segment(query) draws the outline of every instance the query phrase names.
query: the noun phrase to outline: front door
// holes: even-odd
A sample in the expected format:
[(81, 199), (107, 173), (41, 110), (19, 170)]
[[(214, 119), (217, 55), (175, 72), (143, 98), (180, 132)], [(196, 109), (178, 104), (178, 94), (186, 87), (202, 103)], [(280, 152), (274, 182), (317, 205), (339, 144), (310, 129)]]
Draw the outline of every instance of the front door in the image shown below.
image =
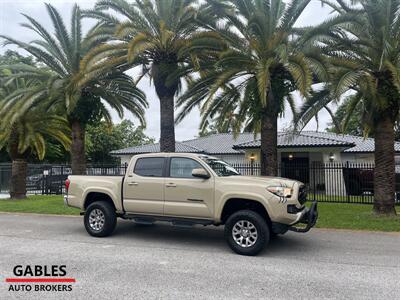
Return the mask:
[(166, 158), (162, 157), (145, 157), (143, 158), (139, 158), (136, 162), (132, 173), (127, 176), (124, 182), (123, 193), (123, 200), (124, 208), (128, 213), (149, 214), (163, 215), (164, 191), (164, 186), (165, 182), (164, 173), (164, 167)]
[(214, 181), (213, 177), (208, 179), (196, 178), (192, 176), (193, 169), (204, 168), (199, 162), (191, 158), (177, 157), (171, 157), (169, 165), (169, 176), (166, 177), (165, 182), (164, 195), (165, 199), (164, 206), (164, 214), (170, 216), (176, 216), (192, 218), (203, 218), (210, 219), (213, 217), (214, 209)]
[(282, 157), (281, 170), (281, 176), (287, 178), (300, 181), (306, 184), (310, 183), (309, 176), (309, 158), (303, 157), (297, 157), (299, 158), (294, 157), (292, 158)]

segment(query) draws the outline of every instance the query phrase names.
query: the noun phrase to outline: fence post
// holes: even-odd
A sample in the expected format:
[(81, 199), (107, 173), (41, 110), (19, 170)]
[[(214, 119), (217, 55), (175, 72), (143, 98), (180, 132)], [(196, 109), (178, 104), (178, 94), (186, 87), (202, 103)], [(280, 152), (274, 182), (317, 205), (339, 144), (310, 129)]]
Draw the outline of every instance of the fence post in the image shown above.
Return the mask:
[(46, 178), (44, 174), (44, 168), (40, 168), (39, 170), (41, 170), (42, 178), (41, 176), (42, 180), (41, 180), (42, 182), (42, 195), (45, 195), (45, 182)]
[(317, 193), (316, 186), (316, 165), (315, 163), (311, 163), (311, 166), (313, 170), (313, 190), (314, 188), (313, 197), (313, 201), (317, 200), (316, 199), (316, 191)]
[(350, 203), (350, 195), (348, 191), (350, 182), (349, 181), (349, 174), (350, 172), (349, 161), (346, 161), (346, 172), (345, 185), (346, 197), (347, 203)]

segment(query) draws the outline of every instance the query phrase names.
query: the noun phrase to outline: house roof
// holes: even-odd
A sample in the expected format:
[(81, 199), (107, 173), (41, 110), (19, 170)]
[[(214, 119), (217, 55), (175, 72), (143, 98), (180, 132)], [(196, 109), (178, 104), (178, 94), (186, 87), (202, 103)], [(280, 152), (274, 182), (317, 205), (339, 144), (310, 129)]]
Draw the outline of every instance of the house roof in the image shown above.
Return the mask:
[[(293, 148), (316, 147), (336, 147), (343, 148), (343, 153), (362, 153), (375, 152), (374, 139), (370, 138), (365, 139), (361, 137), (324, 132), (304, 131), (298, 134), (283, 132), (278, 133), (278, 148)], [(255, 137), (253, 133), (242, 133), (235, 137), (230, 133), (220, 133), (181, 142), (176, 142), (176, 152), (203, 153), (212, 155), (223, 154), (240, 154), (244, 152), (244, 149), (253, 148), (259, 148), (261, 143), (259, 138)], [(160, 145), (158, 144), (152, 144), (116, 150), (111, 152), (112, 155), (125, 155), (160, 152)], [(400, 142), (395, 142), (395, 151), (400, 153)]]
[[(342, 147), (347, 148), (356, 145), (352, 142), (339, 139), (335, 139), (330, 137), (318, 136), (311, 135), (306, 132), (302, 132), (299, 134), (280, 132), (278, 135), (278, 148), (286, 148), (309, 147)], [(239, 144), (232, 146), (236, 149), (257, 148), (261, 147), (261, 139), (255, 140)]]
[[(160, 145), (161, 144), (158, 143), (154, 144), (149, 144), (140, 146), (130, 147), (128, 148), (111, 151), (110, 154), (115, 155), (121, 155), (140, 154), (147, 153), (160, 152)], [(181, 143), (182, 142), (176, 142), (175, 144), (175, 148), (176, 152), (185, 153), (203, 153), (204, 151), (195, 147)]]
[(243, 150), (234, 149), (233, 146), (239, 143), (243, 143), (254, 139), (254, 133), (241, 133), (236, 137), (230, 133), (220, 133), (194, 139), (182, 142), (187, 145), (201, 149), (205, 152), (212, 155), (219, 154), (238, 154), (243, 153)]
[[(365, 138), (357, 136), (350, 135), (344, 134), (338, 134), (327, 132), (319, 132), (307, 131), (306, 134), (318, 137), (337, 139), (348, 142), (353, 143), (355, 146), (347, 149), (342, 152), (349, 153), (360, 153), (375, 152), (375, 142), (373, 138)], [(400, 152), (400, 142), (395, 142), (395, 152)]]

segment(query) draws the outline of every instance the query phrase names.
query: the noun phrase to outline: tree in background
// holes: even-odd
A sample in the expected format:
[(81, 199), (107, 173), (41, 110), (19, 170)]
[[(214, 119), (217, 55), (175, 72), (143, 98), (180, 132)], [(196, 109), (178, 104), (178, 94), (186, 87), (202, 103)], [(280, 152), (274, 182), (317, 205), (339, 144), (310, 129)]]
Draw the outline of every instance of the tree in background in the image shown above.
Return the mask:
[(76, 4), (72, 9), (71, 30), (67, 30), (59, 12), (49, 4), (45, 4), (53, 25), (54, 35), (49, 33), (39, 22), (29, 16), (25, 15), (27, 22), (21, 25), (41, 37), (30, 43), (26, 43), (7, 36), (1, 36), (6, 40), (5, 44), (14, 44), (25, 50), (48, 69), (46, 75), (40, 70), (18, 66), (9, 66), (13, 70), (18, 71), (28, 80), (35, 78), (40, 80), (44, 83), (33, 90), (21, 90), (7, 100), (11, 104), (18, 103), (19, 109), (16, 113), (21, 115), (38, 105), (39, 101), (45, 101), (47, 107), (60, 106), (66, 113), (71, 129), (71, 162), (73, 174), (82, 174), (86, 171), (85, 150), (85, 126), (92, 121), (104, 118), (111, 123), (110, 110), (104, 105), (103, 100), (122, 117), (125, 109), (133, 113), (141, 123), (145, 125), (144, 110), (147, 106), (144, 94), (136, 88), (135, 84), (129, 76), (123, 73), (123, 64), (117, 65), (112, 69), (101, 64), (101, 59), (90, 61), (83, 57), (108, 39), (92, 35), (96, 28), (91, 29), (86, 35), (82, 35), (82, 12)]
[(118, 159), (108, 154), (113, 150), (153, 143), (155, 140), (144, 134), (144, 128), (140, 126), (135, 127), (134, 123), (128, 120), (124, 120), (120, 124), (112, 125), (111, 126), (105, 122), (101, 122), (95, 125), (90, 125), (87, 127), (86, 146), (86, 152), (87, 160), (93, 163), (114, 163), (118, 161)]
[[(193, 69), (192, 57), (189, 50), (193, 36), (198, 33), (199, 26), (197, 20), (206, 10), (196, 8), (197, 0), (134, 0), (132, 4), (125, 0), (101, 0), (96, 3), (94, 11), (84, 12), (88, 16), (98, 19), (100, 27), (97, 31), (100, 36), (109, 36), (111, 41), (117, 41), (100, 48), (93, 52), (92, 59), (107, 56), (111, 57), (118, 62), (122, 61), (129, 62), (132, 67), (140, 66), (142, 71), (138, 79), (139, 80), (146, 75), (150, 77), (154, 85), (160, 104), (160, 147), (162, 152), (175, 152), (174, 105), (174, 98), (180, 91), (183, 79), (190, 80), (189, 76)], [(108, 13), (108, 9), (125, 18), (120, 20), (115, 16)]]
[(203, 137), (215, 134), (221, 133), (225, 133), (230, 132), (229, 130), (225, 131), (226, 130), (220, 130), (214, 123), (210, 123), (209, 125), (205, 127), (201, 130), (199, 132), (199, 137)]
[(351, 89), (354, 93), (348, 104), (346, 116), (342, 124), (344, 129), (357, 110), (361, 110), (364, 137), (373, 131), (375, 138), (374, 202), (374, 212), (378, 214), (392, 215), (396, 214), (395, 205), (395, 163), (394, 154), (395, 124), (399, 120), (400, 102), (400, 0), (357, 0), (350, 3), (343, 1), (323, 1), (334, 9), (336, 16), (304, 34), (302, 39), (308, 43), (320, 48), (323, 53), (330, 58), (331, 72), (331, 78), (329, 86), (330, 92), (328, 96), (321, 100), (326, 103), (333, 99), (337, 100)]
[(69, 149), (70, 145), (70, 129), (67, 121), (64, 117), (60, 116), (60, 112), (44, 106), (38, 106), (25, 112), (24, 114), (17, 113), (13, 110), (19, 110), (16, 106), (10, 108), (6, 99), (20, 90), (34, 90), (36, 86), (42, 84), (36, 80), (26, 80), (17, 76), (7, 69), (0, 69), (0, 121), (0, 149), (6, 149), (12, 161), (12, 172), (10, 184), (10, 197), (16, 199), (26, 198), (26, 187), (27, 163), (29, 156), (34, 155), (40, 160), (44, 158), (46, 151), (46, 139), (52, 138), (62, 144), (65, 149)]
[[(348, 118), (346, 127), (341, 126), (338, 124), (343, 124), (344, 120), (347, 118), (349, 107), (352, 101), (352, 96), (348, 96), (350, 97), (345, 98), (343, 102), (338, 107), (333, 116), (332, 121), (328, 125), (327, 131), (339, 134), (348, 134), (358, 136), (364, 136), (365, 129), (364, 127), (364, 123), (362, 119), (363, 114), (362, 107), (361, 103), (358, 103), (356, 107), (350, 117)], [(395, 126), (395, 140), (398, 141), (400, 140), (400, 132), (399, 121), (396, 121)], [(373, 131), (371, 129), (367, 136), (372, 138), (375, 136)]]
[(313, 74), (326, 77), (325, 70), (317, 51), (304, 51), (296, 43), (298, 30), (294, 26), (297, 20), (310, 1), (306, 0), (293, 1), (286, 3), (280, 0), (273, 1), (255, 0), (233, 0), (229, 1), (213, 1), (213, 5), (218, 5), (222, 22), (208, 25), (209, 32), (207, 40), (195, 41), (192, 49), (202, 51), (206, 49), (224, 49), (219, 52), (217, 60), (209, 70), (201, 70), (201, 78), (191, 84), (188, 91), (177, 102), (182, 107), (182, 111), (178, 118), (178, 122), (196, 106), (201, 105), (203, 117), (202, 126), (208, 126), (208, 120), (216, 118), (223, 123), (227, 120), (234, 124), (235, 131), (239, 132), (243, 124), (247, 129), (257, 133), (261, 133), (261, 153), (262, 175), (277, 175), (277, 119), (284, 111), (285, 104), (289, 105), (295, 114), (294, 101), (290, 93), (296, 88), (305, 96), (309, 94), (313, 80)]
[[(332, 118), (333, 120), (327, 125), (329, 126), (325, 131), (332, 132), (338, 134), (348, 134), (356, 136), (363, 136), (365, 131), (363, 122), (362, 117), (363, 113), (362, 111), (362, 107), (359, 103), (354, 110), (353, 108), (353, 112), (350, 118), (347, 118), (348, 111), (351, 108), (349, 107), (353, 100), (352, 99), (353, 96), (349, 96), (339, 105)], [(347, 124), (345, 128), (341, 125), (347, 119)], [(373, 137), (373, 135), (370, 131), (369, 137)], [(339, 126), (334, 124), (340, 124)]]

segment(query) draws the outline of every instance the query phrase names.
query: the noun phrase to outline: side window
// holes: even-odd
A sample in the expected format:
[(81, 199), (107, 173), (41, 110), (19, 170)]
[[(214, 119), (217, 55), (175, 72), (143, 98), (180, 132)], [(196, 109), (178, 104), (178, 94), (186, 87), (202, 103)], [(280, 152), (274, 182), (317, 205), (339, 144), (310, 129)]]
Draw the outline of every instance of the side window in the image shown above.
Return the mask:
[(197, 169), (199, 168), (203, 169), (203, 167), (201, 164), (194, 160), (189, 158), (171, 158), (170, 167), (170, 177), (177, 178), (193, 178), (192, 173), (193, 169)]
[(164, 164), (165, 159), (160, 157), (150, 157), (148, 158), (139, 158), (136, 162), (134, 170), (134, 173), (141, 176), (152, 177), (161, 177), (163, 176), (163, 172)]

